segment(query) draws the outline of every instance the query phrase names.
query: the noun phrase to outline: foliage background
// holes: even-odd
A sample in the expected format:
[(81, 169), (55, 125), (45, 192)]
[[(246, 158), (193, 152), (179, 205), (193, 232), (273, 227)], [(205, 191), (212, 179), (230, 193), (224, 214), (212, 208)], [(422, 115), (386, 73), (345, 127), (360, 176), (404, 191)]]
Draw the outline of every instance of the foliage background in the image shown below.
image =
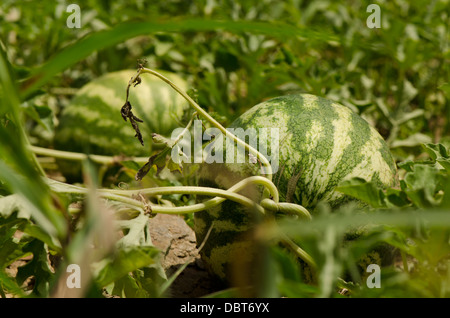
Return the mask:
[[(317, 258), (321, 269), (332, 267), (335, 272), (330, 277), (324, 270), (317, 289), (307, 287), (293, 269), (297, 265), (277, 249), (270, 252), (276, 279), (267, 283), (261, 295), (316, 296), (337, 296), (333, 289), (340, 283), (335, 274), (347, 267), (348, 253), (362, 254), (370, 240), (388, 242), (415, 259), (418, 264), (412, 272), (392, 271), (389, 283), (380, 290), (370, 290), (362, 286), (345, 286), (359, 296), (449, 296), (447, 257), (448, 248), (449, 171), (448, 166), (450, 135), (449, 1), (380, 1), (382, 25), (381, 29), (369, 29), (366, 25), (368, 3), (357, 1), (213, 1), (84, 1), (81, 5), (82, 28), (76, 29), (66, 28), (68, 1), (4, 1), (0, 6), (0, 42), (2, 53), (2, 76), (0, 116), (1, 132), (0, 214), (1, 270), (23, 256), (32, 254), (33, 258), (14, 280), (1, 271), (0, 281), (3, 291), (24, 295), (19, 287), (29, 276), (37, 277), (32, 296), (49, 296), (61, 273), (54, 273), (45, 255), (62, 254), (66, 260), (82, 258), (77, 251), (93, 239), (89, 236), (101, 222), (87, 207), (83, 225), (93, 222), (91, 227), (70, 228), (69, 204), (72, 200), (43, 185), (33, 167), (27, 143), (51, 148), (59, 115), (77, 89), (104, 73), (134, 67), (137, 59), (146, 58), (148, 67), (173, 71), (185, 77), (196, 91), (199, 104), (226, 125), (250, 107), (266, 99), (283, 94), (305, 92), (329, 98), (351, 107), (375, 127), (387, 141), (399, 166), (400, 188), (381, 193), (368, 184), (354, 183), (343, 186), (342, 190), (361, 196), (377, 211), (412, 212), (405, 217), (389, 221), (390, 226), (378, 228), (358, 245), (342, 250), (335, 244), (325, 244), (322, 237), (312, 233), (301, 238), (307, 250)], [(142, 234), (133, 244), (123, 243), (114, 257), (96, 256), (104, 275), (94, 274), (96, 285), (89, 291), (98, 296), (100, 288), (113, 282), (117, 292), (124, 296), (160, 296), (165, 275), (154, 265), (157, 253), (145, 236), (145, 226), (130, 222)], [(407, 221), (410, 215), (434, 216), (439, 212), (436, 224), (429, 220), (428, 226), (441, 225), (440, 231), (424, 226), (419, 231)], [(352, 218), (343, 217), (334, 223), (344, 227), (352, 225)], [(93, 172), (86, 185), (102, 185)], [(135, 266), (127, 267), (122, 260), (136, 258)], [(336, 231), (332, 241), (339, 242), (343, 231)], [(22, 239), (14, 236), (17, 230), (27, 233)], [(343, 214), (359, 213), (349, 206)], [(318, 217), (317, 226), (330, 227)], [(170, 197), (174, 204), (181, 204), (178, 197)], [(89, 202), (100, 205), (93, 196)]]

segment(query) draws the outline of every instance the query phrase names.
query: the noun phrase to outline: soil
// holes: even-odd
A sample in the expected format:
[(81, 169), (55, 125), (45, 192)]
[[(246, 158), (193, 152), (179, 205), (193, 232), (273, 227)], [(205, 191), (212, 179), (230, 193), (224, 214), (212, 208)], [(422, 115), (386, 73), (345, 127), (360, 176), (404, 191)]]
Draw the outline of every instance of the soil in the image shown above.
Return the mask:
[(166, 272), (167, 277), (171, 277), (180, 267), (187, 263), (189, 264), (178, 276), (172, 284), (168, 297), (181, 298), (191, 298), (204, 296), (213, 292), (221, 289), (220, 285), (211, 277), (204, 267), (196, 246), (195, 232), (188, 226), (182, 217), (174, 215), (159, 214), (150, 220), (150, 231), (152, 238), (153, 244), (162, 251), (161, 259), (162, 265)]

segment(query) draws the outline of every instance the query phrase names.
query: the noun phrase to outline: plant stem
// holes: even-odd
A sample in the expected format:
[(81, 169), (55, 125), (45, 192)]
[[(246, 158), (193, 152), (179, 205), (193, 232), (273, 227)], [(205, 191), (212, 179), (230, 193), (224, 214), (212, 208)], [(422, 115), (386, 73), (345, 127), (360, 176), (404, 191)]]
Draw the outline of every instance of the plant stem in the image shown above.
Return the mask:
[(263, 208), (276, 212), (280, 212), (284, 214), (287, 214), (299, 216), (306, 219), (311, 220), (311, 215), (307, 209), (300, 205), (286, 202), (277, 203), (272, 200), (266, 198), (261, 201), (260, 204)]
[(173, 142), (173, 145), (176, 145), (187, 131), (188, 131), (192, 124), (195, 118), (196, 116), (197, 118), (197, 112), (194, 112), (191, 119), (187, 125), (183, 130), (177, 137)]
[[(258, 176), (254, 176), (243, 180), (227, 190), (203, 187), (191, 187), (187, 186), (173, 187), (166, 187), (150, 188), (138, 190), (127, 190), (101, 189), (97, 190), (100, 195), (105, 198), (117, 201), (144, 209), (146, 206), (144, 202), (129, 198), (129, 196), (140, 194), (154, 195), (175, 194), (194, 194), (216, 196), (216, 197), (205, 202), (183, 207), (168, 207), (156, 205), (151, 205), (150, 207), (153, 213), (179, 214), (199, 212), (217, 205), (227, 199), (234, 201), (250, 208), (255, 208), (259, 213), (265, 214), (264, 210), (261, 206), (245, 196), (235, 193), (251, 183), (266, 185), (271, 193), (276, 190), (276, 186), (266, 178)], [(72, 193), (85, 194), (90, 190), (77, 186), (64, 184), (55, 180), (47, 179), (47, 183), (49, 184), (53, 191), (63, 193)], [(279, 200), (277, 191), (274, 194), (274, 200)]]
[[(147, 188), (136, 190), (105, 189), (103, 189), (100, 191), (111, 193), (129, 196), (140, 194), (144, 194), (153, 196), (157, 195), (180, 194), (189, 194), (210, 195), (214, 195), (214, 191), (218, 191), (217, 193), (224, 190), (214, 188), (191, 186), (170, 186), (166, 187)], [(241, 190), (250, 184), (257, 184), (265, 186), (269, 191), (273, 197), (273, 201), (279, 202), (278, 192), (275, 185), (265, 177), (257, 176), (252, 176), (242, 180), (231, 187), (227, 191), (233, 192), (237, 192)]]
[(230, 138), (234, 140), (237, 144), (242, 146), (248, 151), (255, 155), (267, 169), (267, 178), (272, 181), (272, 169), (270, 164), (266, 157), (263, 156), (260, 152), (249, 145), (237, 137), (226, 129), (217, 121), (212, 117), (203, 109), (188, 95), (184, 92), (171, 81), (167, 78), (157, 72), (147, 68), (140, 68), (136, 76), (131, 79), (129, 84), (127, 88), (127, 97), (129, 87), (136, 77), (143, 73), (148, 73), (156, 76), (164, 81), (168, 84), (187, 100), (197, 112), (207, 119), (210, 123), (221, 131), (225, 136)]
[(311, 256), (305, 251), (301, 248), (288, 237), (285, 234), (281, 233), (281, 239), (282, 243), (286, 245), (289, 248), (303, 260), (315, 270), (316, 268), (317, 270), (317, 265)]
[(51, 149), (34, 146), (29, 145), (29, 149), (36, 154), (39, 155), (58, 158), (69, 160), (82, 161), (89, 157), (92, 161), (101, 164), (107, 165), (111, 165), (120, 161), (128, 160), (132, 160), (139, 163), (144, 163), (148, 161), (148, 158), (144, 157), (129, 157), (113, 156), (93, 155), (89, 155), (82, 153), (71, 152)]

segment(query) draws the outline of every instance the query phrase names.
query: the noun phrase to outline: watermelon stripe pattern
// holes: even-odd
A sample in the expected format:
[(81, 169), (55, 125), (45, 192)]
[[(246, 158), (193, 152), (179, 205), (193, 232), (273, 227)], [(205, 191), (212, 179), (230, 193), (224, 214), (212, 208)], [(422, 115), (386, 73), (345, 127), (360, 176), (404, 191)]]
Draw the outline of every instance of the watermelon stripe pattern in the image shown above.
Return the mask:
[(282, 187), (287, 184), (289, 179), (297, 173), (301, 174), (295, 194), (295, 202), (307, 207), (313, 207), (320, 200), (326, 200), (332, 204), (339, 203), (340, 195), (331, 191), (341, 182), (354, 177), (360, 177), (370, 181), (376, 181), (379, 185), (392, 186), (396, 168), (387, 146), (379, 133), (363, 119), (348, 108), (339, 104), (317, 96), (304, 94), (305, 95), (292, 95), (276, 98), (258, 105), (254, 107), (237, 119), (231, 126), (247, 128), (252, 127), (280, 127), (280, 168), (273, 178), (280, 186), (280, 195), (285, 199), (286, 189)]
[[(104, 75), (83, 86), (77, 93), (68, 105), (64, 108), (60, 117), (60, 121), (55, 133), (55, 148), (62, 150), (81, 152), (89, 152), (94, 154), (107, 155), (148, 156), (151, 151), (151, 132), (169, 136), (173, 129), (177, 127), (177, 120), (180, 120), (185, 109), (189, 107), (186, 101), (167, 84), (161, 80), (149, 74), (141, 75), (142, 83), (135, 87), (131, 86), (129, 100), (137, 117), (145, 121), (140, 127), (144, 140), (144, 148), (134, 136), (134, 131), (130, 124), (122, 119), (120, 111), (126, 100), (126, 88), (130, 79), (136, 74), (136, 70), (123, 70)], [(158, 71), (172, 81), (183, 90), (187, 90), (187, 84), (183, 79), (173, 73)]]
[[(279, 169), (273, 176), (273, 181), (278, 187), (281, 201), (294, 202), (312, 210), (322, 200), (329, 202), (331, 206), (337, 206), (347, 199), (340, 193), (333, 190), (342, 181), (357, 177), (374, 182), (383, 187), (393, 186), (395, 182), (396, 166), (386, 143), (376, 130), (349, 108), (329, 100), (308, 94), (277, 97), (261, 103), (250, 109), (232, 123), (231, 128), (279, 128)], [(201, 240), (212, 224), (213, 228), (211, 236), (203, 250), (203, 258), (214, 274), (223, 279), (227, 276), (227, 265), (231, 260), (235, 247), (243, 244), (242, 237), (251, 227), (253, 213), (233, 203), (225, 202), (221, 206), (195, 215), (197, 237)], [(221, 166), (204, 164), (201, 170), (200, 184), (228, 189), (239, 180), (260, 171), (250, 164), (225, 163)], [(252, 198), (258, 201), (258, 191), (253, 191)], [(215, 226), (227, 222), (225, 226)]]

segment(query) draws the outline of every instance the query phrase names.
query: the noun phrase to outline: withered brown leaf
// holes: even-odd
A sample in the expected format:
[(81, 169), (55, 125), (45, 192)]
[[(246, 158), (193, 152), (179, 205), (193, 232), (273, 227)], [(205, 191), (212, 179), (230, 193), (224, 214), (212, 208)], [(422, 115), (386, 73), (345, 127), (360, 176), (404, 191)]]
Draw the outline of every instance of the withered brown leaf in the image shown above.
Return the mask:
[(143, 123), (143, 120), (134, 115), (132, 111), (131, 112), (132, 107), (130, 102), (128, 101), (122, 106), (121, 111), (121, 115), (126, 122), (128, 118), (132, 126), (135, 131), (136, 132), (135, 137), (137, 137), (143, 147), (144, 145), (143, 138), (138, 125), (138, 122)]

